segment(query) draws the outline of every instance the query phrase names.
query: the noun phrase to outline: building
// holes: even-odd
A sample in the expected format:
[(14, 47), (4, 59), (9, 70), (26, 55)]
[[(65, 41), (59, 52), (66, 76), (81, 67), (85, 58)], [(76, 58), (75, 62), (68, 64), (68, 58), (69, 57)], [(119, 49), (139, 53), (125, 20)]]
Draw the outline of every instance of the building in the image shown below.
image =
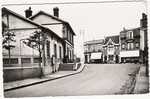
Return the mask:
[(102, 55), (103, 51), (102, 46), (104, 42), (104, 40), (102, 39), (98, 40), (96, 40), (88, 41), (84, 43), (84, 49), (85, 63), (102, 63)]
[[(59, 18), (59, 10), (57, 7), (53, 9), (54, 14), (52, 15), (43, 11), (40, 11), (34, 15), (30, 17), (31, 20), (41, 25), (50, 29), (55, 32), (58, 36), (64, 40), (63, 46), (61, 46), (55, 42), (54, 41), (55, 45), (51, 44), (53, 46), (54, 46), (54, 53), (51, 53), (50, 57), (53, 54), (55, 54), (56, 58), (61, 59), (66, 63), (73, 62), (74, 58), (74, 38), (75, 34), (72, 28), (68, 22), (63, 20)], [(63, 49), (63, 55), (59, 54), (61, 55), (58, 54), (59, 51), (57, 52), (56, 50), (60, 50)], [(51, 41), (49, 42), (51, 43)], [(56, 46), (56, 49), (55, 47)]]
[(146, 63), (147, 60), (148, 62), (148, 51), (147, 36), (147, 15), (143, 13), (142, 15), (142, 19), (140, 21), (140, 27), (131, 29), (125, 29), (124, 27), (124, 30), (120, 32), (120, 40), (121, 50), (120, 54), (121, 58), (121, 62), (130, 63)]
[(129, 63), (133, 63), (134, 61), (134, 63), (142, 61), (139, 59), (141, 59), (140, 54), (140, 44), (142, 47), (142, 42), (140, 42), (141, 37), (140, 34), (140, 28), (129, 29), (125, 29), (124, 27), (124, 30), (120, 32), (120, 40), (121, 50), (120, 52), (121, 62)]
[(119, 39), (119, 35), (114, 35), (116, 36), (107, 36), (105, 39), (97, 40), (88, 41), (84, 43), (84, 51), (85, 59), (85, 63), (119, 63), (119, 58), (120, 50), (119, 46), (120, 48)]
[[(61, 29), (57, 30), (56, 28), (60, 28), (60, 26), (57, 26), (53, 25), (52, 27), (48, 25), (39, 24), (39, 22), (35, 22), (28, 18), (32, 16), (32, 12), (31, 8), (27, 9), (25, 12), (25, 17), (22, 16), (4, 7), (2, 9), (2, 24), (3, 28), (2, 30), (2, 34), (8, 31), (14, 33), (16, 37), (14, 37), (16, 42), (13, 43), (15, 47), (9, 51), (12, 53), (9, 59), (9, 54), (7, 50), (3, 48), (3, 57), (4, 77), (4, 82), (16, 80), (33, 77), (37, 77), (51, 73), (52, 71), (51, 61), (52, 55), (56, 55), (56, 64), (57, 64), (61, 63), (64, 58), (65, 60), (65, 55), (70, 55), (68, 59), (68, 62), (72, 60), (73, 60), (73, 38), (74, 33), (69, 24), (67, 23), (62, 23), (66, 25), (63, 25), (62, 25)], [(27, 39), (28, 39), (36, 32), (40, 32), (41, 34), (42, 35), (38, 38), (41, 39), (42, 44), (39, 47), (41, 48), (40, 52), (38, 49), (32, 47), (27, 44)], [(71, 36), (68, 31), (69, 36), (63, 32), (64, 28), (64, 26), (71, 29), (70, 30), (72, 34)], [(43, 22), (50, 21), (54, 22), (54, 20), (50, 20), (50, 18), (44, 17), (46, 19), (41, 19), (46, 21), (44, 21)], [(58, 24), (61, 22), (55, 20), (55, 22), (59, 22)], [(64, 37), (64, 34), (68, 37), (64, 38)], [(66, 46), (67, 46), (68, 50), (67, 52), (66, 50)], [(34, 19), (38, 19), (40, 18), (36, 18)], [(58, 69), (59, 65), (57, 65)], [(70, 45), (66, 45), (68, 44), (70, 44)], [(69, 49), (68, 46), (70, 47)], [(41, 52), (41, 57), (40, 55)]]
[(103, 49), (103, 62), (106, 63), (119, 63), (119, 59), (120, 55), (119, 57), (120, 52), (120, 48), (118, 47), (120, 47), (119, 40), (119, 35), (114, 35), (116, 36), (110, 36), (106, 37), (104, 42)]
[(140, 21), (140, 29), (141, 27), (140, 32), (141, 37), (140, 42), (142, 42), (141, 47), (140, 45), (140, 49), (142, 50), (142, 56), (141, 56), (143, 60), (143, 63), (146, 64), (147, 68), (148, 66), (148, 36), (147, 32), (148, 34), (147, 29), (147, 15), (144, 13), (142, 13), (142, 17)]

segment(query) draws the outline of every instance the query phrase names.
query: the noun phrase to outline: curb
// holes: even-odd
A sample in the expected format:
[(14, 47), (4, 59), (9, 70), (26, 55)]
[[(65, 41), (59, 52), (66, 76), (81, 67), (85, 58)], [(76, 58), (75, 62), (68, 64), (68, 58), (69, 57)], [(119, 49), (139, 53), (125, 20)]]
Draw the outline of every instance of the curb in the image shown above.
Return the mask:
[(64, 78), (65, 77), (74, 75), (80, 73), (84, 70), (85, 66), (85, 63), (83, 67), (80, 71), (73, 73), (67, 74), (59, 77), (48, 79), (41, 81), (36, 82), (28, 84), (15, 87), (7, 89), (4, 89), (4, 92), (14, 90), (21, 88), (24, 88), (25, 87), (34, 85), (42, 83), (49, 81), (55, 80), (60, 78)]

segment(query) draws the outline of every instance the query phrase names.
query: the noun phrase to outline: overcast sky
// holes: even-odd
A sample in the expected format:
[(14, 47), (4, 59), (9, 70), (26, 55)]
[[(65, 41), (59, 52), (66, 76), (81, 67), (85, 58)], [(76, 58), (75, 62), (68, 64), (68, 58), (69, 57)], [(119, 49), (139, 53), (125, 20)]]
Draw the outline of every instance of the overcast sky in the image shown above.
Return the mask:
[[(81, 56), (81, 53), (83, 53), (83, 49), (82, 42), (91, 40), (100, 39), (104, 38), (106, 36), (115, 35), (119, 35), (119, 33), (123, 28), (124, 27), (128, 29), (133, 28), (139, 27), (140, 25), (140, 20), (142, 16), (142, 13), (147, 11), (146, 10), (145, 3), (143, 2), (120, 2), (116, 3), (102, 3), (82, 4), (63, 4), (47, 5), (49, 4), (43, 5), (24, 5), (16, 6), (18, 5), (10, 6), (4, 6), (24, 16), (24, 10), (31, 6), (33, 13), (34, 14), (41, 10), (42, 10), (48, 13), (53, 14), (53, 7), (59, 7), (60, 18), (65, 20), (69, 22), (75, 32), (77, 36), (75, 38), (75, 53), (76, 53)], [(41, 3), (62, 2), (67, 2), (76, 1), (77, 3), (77, 0), (38, 0), (32, 1), (34, 0), (23, 0), (25, 1), (19, 0), (2, 0), (3, 4), (7, 4), (16, 3), (20, 4), (21, 3)], [(99, 0), (79, 0), (82, 1), (101, 1)], [(103, 1), (110, 1), (108, 0), (100, 0)]]

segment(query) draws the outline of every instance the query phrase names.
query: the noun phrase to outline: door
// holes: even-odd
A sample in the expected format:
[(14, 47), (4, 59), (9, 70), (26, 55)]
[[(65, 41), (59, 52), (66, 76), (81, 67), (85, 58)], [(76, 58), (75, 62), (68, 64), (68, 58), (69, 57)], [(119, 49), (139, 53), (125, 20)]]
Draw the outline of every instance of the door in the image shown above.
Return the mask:
[(113, 57), (114, 59), (114, 55), (109, 55), (108, 57), (108, 61), (109, 63), (113, 63), (114, 62)]

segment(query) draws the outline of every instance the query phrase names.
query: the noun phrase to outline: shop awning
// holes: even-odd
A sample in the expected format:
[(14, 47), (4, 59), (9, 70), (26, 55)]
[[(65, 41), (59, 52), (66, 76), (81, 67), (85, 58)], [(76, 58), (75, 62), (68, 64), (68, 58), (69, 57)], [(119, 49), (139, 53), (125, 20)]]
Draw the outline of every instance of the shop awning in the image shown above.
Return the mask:
[(91, 53), (91, 59), (101, 59), (101, 57), (102, 53), (100, 52), (98, 53)]
[(132, 51), (121, 51), (120, 53), (120, 57), (139, 57), (140, 53), (139, 54), (139, 50), (136, 50)]

